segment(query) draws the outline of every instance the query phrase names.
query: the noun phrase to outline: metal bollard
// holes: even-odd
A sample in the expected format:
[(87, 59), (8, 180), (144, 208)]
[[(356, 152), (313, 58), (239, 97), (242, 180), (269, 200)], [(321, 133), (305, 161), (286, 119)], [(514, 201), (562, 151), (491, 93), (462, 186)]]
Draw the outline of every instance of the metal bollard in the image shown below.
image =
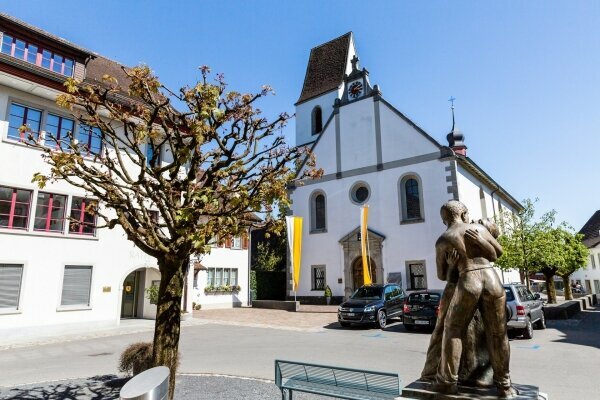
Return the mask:
[(135, 376), (124, 385), (120, 392), (120, 400), (164, 400), (167, 398), (169, 387), (169, 378), (170, 372), (168, 368), (164, 366), (158, 366), (145, 371)]

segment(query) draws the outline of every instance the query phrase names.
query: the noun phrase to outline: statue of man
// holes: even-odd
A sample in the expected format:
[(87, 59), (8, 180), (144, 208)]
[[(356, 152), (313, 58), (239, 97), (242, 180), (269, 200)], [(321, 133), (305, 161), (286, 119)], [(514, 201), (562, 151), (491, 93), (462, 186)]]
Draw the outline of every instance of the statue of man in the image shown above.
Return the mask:
[(444, 321), (441, 356), (437, 372), (435, 390), (447, 393), (456, 393), (464, 334), (478, 307), (484, 323), (489, 353), (494, 375), (494, 381), (501, 396), (506, 397), (516, 393), (511, 386), (509, 371), (510, 350), (506, 333), (505, 304), (505, 291), (497, 274), (489, 262), (494, 261), (502, 254), (502, 248), (484, 225), (469, 223), (467, 208), (461, 202), (452, 200), (441, 206), (441, 216), (448, 228), (440, 237), (436, 243), (436, 258), (438, 277), (442, 280), (452, 279), (448, 261), (455, 260), (458, 278)]

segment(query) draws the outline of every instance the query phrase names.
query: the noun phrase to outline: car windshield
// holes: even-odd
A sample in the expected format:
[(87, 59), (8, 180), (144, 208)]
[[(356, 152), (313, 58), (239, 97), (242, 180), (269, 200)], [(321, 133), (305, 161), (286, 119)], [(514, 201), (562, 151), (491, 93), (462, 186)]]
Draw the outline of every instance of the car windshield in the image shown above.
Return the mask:
[(382, 298), (382, 287), (377, 287), (363, 286), (355, 291), (353, 295), (349, 298), (355, 299), (378, 300)]
[(409, 304), (414, 304), (427, 303), (431, 304), (433, 303), (437, 304), (440, 300), (440, 295), (435, 293), (414, 293), (409, 296), (408, 301)]
[(506, 297), (506, 301), (514, 301), (514, 296), (513, 292), (510, 287), (505, 287)]

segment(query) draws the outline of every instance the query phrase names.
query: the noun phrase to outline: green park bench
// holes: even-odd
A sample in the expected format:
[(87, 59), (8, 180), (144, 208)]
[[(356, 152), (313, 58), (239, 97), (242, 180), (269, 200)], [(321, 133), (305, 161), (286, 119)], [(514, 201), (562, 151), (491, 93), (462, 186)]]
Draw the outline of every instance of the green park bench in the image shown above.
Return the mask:
[(275, 383), (280, 388), (282, 395), (282, 400), (286, 400), (287, 391), (287, 400), (292, 400), (292, 391), (298, 391), (329, 396), (336, 398), (358, 400), (375, 400), (394, 399), (400, 396), (400, 381), (397, 374), (354, 369), (279, 360), (275, 360)]

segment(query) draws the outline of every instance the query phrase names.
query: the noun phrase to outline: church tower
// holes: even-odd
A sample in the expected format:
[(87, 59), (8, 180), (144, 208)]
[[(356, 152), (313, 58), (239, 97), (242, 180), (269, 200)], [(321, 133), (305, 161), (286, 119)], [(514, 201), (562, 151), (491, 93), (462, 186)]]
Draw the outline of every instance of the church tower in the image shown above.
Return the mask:
[(302, 145), (314, 142), (322, 131), (334, 110), (334, 104), (337, 99), (341, 99), (344, 95), (344, 79), (353, 73), (353, 60), (356, 56), (353, 34), (349, 32), (337, 38), (311, 49), (309, 60), (301, 93), (296, 105), (296, 145)]

